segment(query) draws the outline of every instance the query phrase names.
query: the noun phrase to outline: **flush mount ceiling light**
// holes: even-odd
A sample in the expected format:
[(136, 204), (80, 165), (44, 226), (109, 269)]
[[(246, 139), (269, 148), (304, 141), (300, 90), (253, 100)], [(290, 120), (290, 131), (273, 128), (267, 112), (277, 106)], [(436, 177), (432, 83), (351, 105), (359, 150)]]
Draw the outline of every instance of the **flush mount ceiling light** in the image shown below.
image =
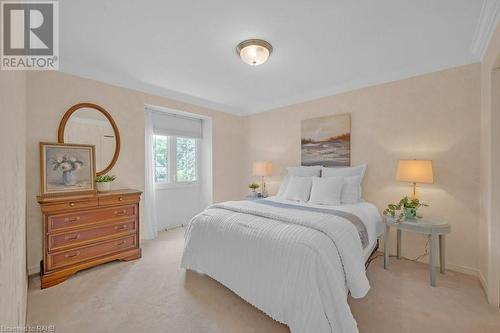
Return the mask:
[(244, 62), (252, 66), (256, 66), (265, 63), (271, 54), (273, 50), (271, 44), (266, 41), (259, 39), (250, 39), (241, 42), (237, 45), (236, 49), (239, 55)]

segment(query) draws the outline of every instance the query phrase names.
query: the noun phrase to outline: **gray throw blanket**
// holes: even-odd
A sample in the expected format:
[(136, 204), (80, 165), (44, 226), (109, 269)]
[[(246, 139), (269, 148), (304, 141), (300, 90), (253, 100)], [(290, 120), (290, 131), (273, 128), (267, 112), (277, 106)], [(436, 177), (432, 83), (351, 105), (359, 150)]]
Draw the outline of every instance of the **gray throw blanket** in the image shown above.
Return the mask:
[(269, 200), (263, 199), (261, 200), (256, 200), (255, 202), (260, 204), (272, 206), (280, 208), (287, 208), (321, 213), (328, 214), (344, 218), (355, 226), (359, 234), (362, 244), (363, 250), (369, 245), (368, 233), (365, 225), (359, 217), (351, 213), (339, 210), (310, 207), (287, 204)]

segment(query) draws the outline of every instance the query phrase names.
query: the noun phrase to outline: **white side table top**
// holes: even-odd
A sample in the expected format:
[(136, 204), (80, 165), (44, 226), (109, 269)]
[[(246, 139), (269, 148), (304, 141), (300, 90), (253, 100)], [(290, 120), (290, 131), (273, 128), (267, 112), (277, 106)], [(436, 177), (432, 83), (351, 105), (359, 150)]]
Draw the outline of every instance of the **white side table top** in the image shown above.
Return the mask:
[(397, 222), (397, 218), (393, 218), (389, 216), (384, 216), (384, 223), (388, 226), (407, 231), (424, 234), (447, 234), (452, 230), (449, 224), (441, 220), (437, 219), (424, 218), (410, 219), (405, 219), (400, 222)]

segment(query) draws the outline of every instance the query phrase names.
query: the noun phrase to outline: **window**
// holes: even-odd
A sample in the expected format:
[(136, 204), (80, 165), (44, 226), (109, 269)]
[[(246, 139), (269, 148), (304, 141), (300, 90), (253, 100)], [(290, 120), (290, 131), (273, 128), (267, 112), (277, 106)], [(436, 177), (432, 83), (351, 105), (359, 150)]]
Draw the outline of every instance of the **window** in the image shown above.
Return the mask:
[(197, 168), (196, 139), (190, 138), (186, 138), (176, 137), (176, 182), (195, 182), (197, 179)]
[(167, 136), (154, 135), (154, 148), (155, 170), (155, 183), (170, 183), (169, 170), (169, 141)]
[(186, 184), (198, 182), (198, 140), (193, 138), (178, 137), (174, 136), (154, 135), (154, 142), (155, 174), (155, 184)]

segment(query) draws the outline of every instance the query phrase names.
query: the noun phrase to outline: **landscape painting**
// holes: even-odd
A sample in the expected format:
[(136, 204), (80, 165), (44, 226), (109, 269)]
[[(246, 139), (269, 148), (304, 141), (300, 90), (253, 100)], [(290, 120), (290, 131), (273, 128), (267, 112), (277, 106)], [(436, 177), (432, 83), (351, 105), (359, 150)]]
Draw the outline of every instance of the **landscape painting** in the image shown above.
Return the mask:
[(319, 165), (327, 167), (339, 167), (350, 166), (350, 137), (351, 123), (350, 114), (343, 114), (309, 119), (303, 120), (301, 124), (301, 161), (303, 166), (308, 166)]

